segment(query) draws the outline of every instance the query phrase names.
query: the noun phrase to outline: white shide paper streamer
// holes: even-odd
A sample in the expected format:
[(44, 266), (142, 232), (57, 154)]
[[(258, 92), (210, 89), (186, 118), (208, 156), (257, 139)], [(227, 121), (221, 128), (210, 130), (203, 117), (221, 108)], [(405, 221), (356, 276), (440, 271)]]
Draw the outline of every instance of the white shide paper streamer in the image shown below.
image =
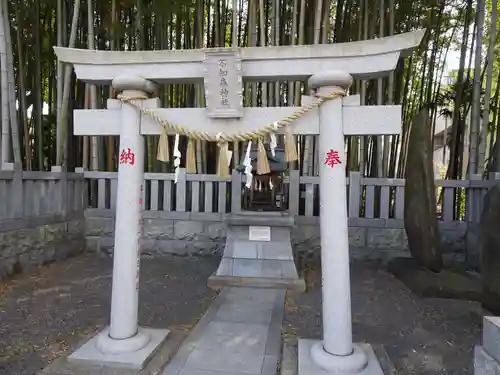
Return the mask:
[(181, 160), (181, 154), (179, 148), (179, 134), (176, 134), (175, 137), (174, 148), (173, 152), (174, 160), (173, 165), (174, 163), (174, 183), (177, 183), (178, 178), (179, 168)]
[(247, 147), (243, 164), (245, 168), (244, 172), (246, 176), (246, 182), (245, 186), (250, 189), (252, 185), (253, 176), (252, 173), (251, 151), (251, 149), (252, 143), (253, 142), (249, 141)]

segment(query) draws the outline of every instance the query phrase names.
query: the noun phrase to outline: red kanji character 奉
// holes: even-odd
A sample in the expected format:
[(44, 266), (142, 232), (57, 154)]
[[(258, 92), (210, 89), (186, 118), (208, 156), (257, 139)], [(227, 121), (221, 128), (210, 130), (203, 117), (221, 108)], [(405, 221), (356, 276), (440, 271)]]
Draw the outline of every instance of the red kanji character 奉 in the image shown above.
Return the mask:
[(135, 155), (131, 150), (129, 147), (127, 150), (123, 149), (120, 155), (120, 158), (119, 163), (122, 164), (127, 164), (134, 165), (135, 161)]
[(338, 164), (342, 164), (342, 163), (340, 159), (339, 154), (338, 152), (333, 150), (334, 149), (330, 149), (330, 150), (327, 154), (325, 159), (324, 164), (327, 165), (332, 168), (336, 165)]

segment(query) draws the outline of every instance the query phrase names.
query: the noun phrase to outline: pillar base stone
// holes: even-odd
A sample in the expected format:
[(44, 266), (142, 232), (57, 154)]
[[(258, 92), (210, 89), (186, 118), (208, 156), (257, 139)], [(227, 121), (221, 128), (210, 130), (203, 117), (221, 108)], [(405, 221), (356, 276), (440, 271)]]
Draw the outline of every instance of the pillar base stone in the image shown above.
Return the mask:
[(483, 319), (483, 329), (482, 346), (475, 346), (474, 359), (474, 375), (500, 375), (500, 317), (496, 316), (485, 316)]
[(68, 362), (81, 365), (97, 365), (116, 368), (135, 370), (139, 370), (143, 369), (151, 358), (166, 339), (170, 331), (167, 329), (140, 328), (137, 335), (129, 339), (121, 340), (114, 340), (109, 337), (109, 327), (103, 330), (87, 342), (68, 357)]
[[(330, 370), (320, 367), (313, 359), (311, 352), (315, 357), (318, 352), (318, 348), (322, 349), (322, 341), (305, 339), (298, 340), (298, 375), (384, 375), (384, 372), (371, 345), (365, 343), (355, 344), (355, 350), (352, 356), (340, 357), (332, 356)], [(336, 370), (331, 369), (336, 365)], [(323, 351), (327, 356), (329, 354)]]
[(96, 337), (96, 343), (97, 349), (103, 353), (116, 355), (128, 353), (132, 352), (136, 352), (145, 347), (150, 342), (151, 338), (147, 331), (140, 327), (139, 326), (137, 333), (132, 337), (125, 339), (115, 339), (111, 338), (109, 333), (109, 329), (106, 329), (102, 332)]

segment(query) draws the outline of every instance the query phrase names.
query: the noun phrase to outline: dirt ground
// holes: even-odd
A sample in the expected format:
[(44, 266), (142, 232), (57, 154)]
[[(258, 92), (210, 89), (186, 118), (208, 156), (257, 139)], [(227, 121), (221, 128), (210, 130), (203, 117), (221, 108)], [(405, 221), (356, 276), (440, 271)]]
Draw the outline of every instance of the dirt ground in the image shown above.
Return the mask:
[[(0, 375), (32, 375), (44, 368), (49, 361), (53, 360), (68, 350), (69, 346), (80, 342), (85, 336), (95, 332), (107, 324), (109, 320), (112, 262), (110, 258), (89, 255), (70, 259), (60, 263), (50, 265), (33, 274), (19, 276), (0, 284)], [(217, 265), (217, 260), (204, 258), (167, 258), (165, 259), (142, 259), (141, 264), (139, 324), (159, 328), (191, 329), (217, 295), (206, 287), (206, 281)]]
[[(86, 336), (101, 328), (108, 322), (112, 264), (111, 259), (94, 255), (85, 255), (48, 266), (33, 274), (17, 276), (0, 284), (0, 375), (33, 375)], [(389, 273), (375, 263), (357, 263), (352, 266), (353, 331), (356, 340), (384, 344), (401, 375), (416, 374), (428, 375), (441, 374), (451, 375), (472, 374), (472, 351), (474, 344), (479, 343), (482, 311), (476, 303), (434, 299), (423, 299), (416, 297)], [(197, 321), (217, 294), (206, 287), (206, 279), (216, 268), (218, 261), (213, 258), (173, 258), (144, 259), (141, 264), (140, 325), (189, 330)], [(307, 278), (308, 290), (304, 295), (288, 295), (284, 326), (285, 333), (310, 338), (319, 338), (321, 331), (321, 292), (319, 264), (308, 264)]]
[[(351, 267), (353, 334), (355, 341), (383, 344), (400, 375), (438, 375), (458, 375), (473, 374), (473, 346), (480, 343), (483, 311), (478, 303), (454, 300), (418, 298), (378, 263), (354, 263)], [(284, 326), (284, 333), (297, 334), (301, 337), (314, 338), (321, 338), (321, 280), (319, 264), (308, 264), (306, 278), (309, 287), (306, 293), (299, 295), (288, 295)]]

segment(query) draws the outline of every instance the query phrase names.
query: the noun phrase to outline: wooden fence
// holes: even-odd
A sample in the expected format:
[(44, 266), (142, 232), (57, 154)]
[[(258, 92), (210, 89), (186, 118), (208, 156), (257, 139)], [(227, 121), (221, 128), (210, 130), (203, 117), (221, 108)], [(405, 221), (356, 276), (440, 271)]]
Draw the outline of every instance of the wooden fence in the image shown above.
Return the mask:
[[(76, 173), (44, 172), (26, 172), (0, 171), (0, 220), (59, 213), (83, 208), (114, 209), (116, 204), (117, 180), (117, 172), (94, 172)], [(241, 210), (241, 194), (246, 177), (234, 171), (231, 177), (223, 178), (213, 175), (187, 174), (181, 168), (177, 184), (174, 184), (174, 175), (162, 173), (145, 173), (143, 210), (154, 211), (207, 213), (224, 214)], [(347, 180), (347, 198), (349, 217), (392, 219), (404, 219), (404, 179), (364, 178), (357, 172), (351, 172)], [(471, 180), (436, 180), (436, 193), (438, 200), (436, 212), (439, 219), (445, 221), (477, 221), (481, 212), (483, 196), (492, 184), (492, 178), (500, 179), (499, 173), (486, 181), (475, 175)], [(298, 171), (292, 171), (284, 181), (286, 207), (292, 215), (312, 217), (319, 215), (319, 177), (300, 176)], [(329, 194), (337, 193), (332, 190)]]
[(39, 172), (34, 172), (26, 171), (22, 172), (6, 171), (0, 171), (0, 222), (12, 219), (16, 219), (26, 217), (35, 217), (59, 214), (63, 215), (68, 212), (82, 210), (86, 207), (85, 196), (85, 180), (83, 174), (79, 173)]
[[(223, 178), (213, 175), (187, 174), (181, 168), (176, 185), (174, 182), (174, 175), (163, 173), (144, 173), (143, 209), (149, 211), (184, 212), (222, 214), (239, 211), (241, 207), (241, 196), (245, 177), (234, 171), (231, 177)], [(404, 179), (364, 178), (357, 172), (351, 172), (347, 180), (347, 198), (349, 217), (354, 218), (379, 219), (404, 219)], [(436, 180), (436, 195), (438, 199), (436, 210), (437, 217), (443, 221), (465, 221), (478, 220), (484, 195), (492, 184), (492, 180), (483, 180), (474, 175), (472, 180)], [(293, 171), (284, 179), (286, 202), (286, 207), (290, 213), (296, 216), (314, 217), (319, 215), (319, 177), (300, 176), (298, 171)], [(88, 208), (114, 210), (116, 203), (117, 181), (117, 172), (85, 172), (85, 177), (88, 182)], [(334, 190), (327, 194), (337, 194)]]

